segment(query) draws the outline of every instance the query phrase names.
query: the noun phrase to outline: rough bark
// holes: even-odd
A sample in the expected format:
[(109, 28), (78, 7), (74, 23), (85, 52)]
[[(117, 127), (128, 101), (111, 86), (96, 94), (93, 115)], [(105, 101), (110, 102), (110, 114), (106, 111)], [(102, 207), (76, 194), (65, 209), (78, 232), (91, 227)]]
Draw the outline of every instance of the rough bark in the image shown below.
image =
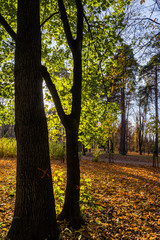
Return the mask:
[(16, 198), (14, 216), (7, 238), (13, 240), (38, 240), (51, 239), (57, 240), (59, 235), (56, 223), (55, 205), (54, 200), (52, 182), (49, 153), (47, 124), (44, 110), (42, 90), (42, 80), (40, 72), (41, 64), (41, 41), (40, 34), (39, 11), (39, 0), (18, 0), (17, 33), (15, 59), (15, 117), (17, 144), (17, 173)]
[(74, 77), (73, 81), (74, 83), (72, 89), (72, 111), (70, 115), (66, 116), (66, 120), (64, 126), (66, 131), (67, 151), (67, 185), (65, 195), (65, 201), (62, 212), (59, 217), (61, 219), (65, 219), (69, 221), (71, 226), (75, 228), (79, 228), (83, 222), (80, 212), (79, 200), (80, 184), (80, 172), (78, 152), (78, 135), (80, 118), (81, 108), (81, 100), (82, 78), (82, 70), (81, 51), (75, 51), (74, 56)]
[(66, 128), (67, 149), (67, 183), (65, 197), (65, 202), (62, 211), (58, 218), (62, 220), (65, 219), (69, 222), (71, 226), (75, 228), (79, 228), (83, 222), (80, 213), (79, 199), (80, 193), (80, 170), (79, 166), (78, 147), (78, 131), (74, 132), (75, 128), (70, 126)]

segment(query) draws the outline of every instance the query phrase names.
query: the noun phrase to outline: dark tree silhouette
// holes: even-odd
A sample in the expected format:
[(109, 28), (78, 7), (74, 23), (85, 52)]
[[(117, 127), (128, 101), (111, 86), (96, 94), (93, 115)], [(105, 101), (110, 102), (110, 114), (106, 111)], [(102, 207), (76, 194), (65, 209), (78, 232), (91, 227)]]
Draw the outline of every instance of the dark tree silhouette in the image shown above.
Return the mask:
[(1, 23), (14, 39), (16, 41), (15, 62), (15, 117), (17, 145), (17, 172), (16, 197), (14, 215), (11, 227), (8, 233), (7, 239), (16, 240), (40, 240), (48, 239), (57, 240), (59, 235), (56, 223), (56, 219), (55, 206), (53, 192), (49, 154), (48, 137), (48, 133), (46, 119), (44, 111), (42, 90), (41, 63), (41, 44), (39, 6), (39, 0), (18, 0), (17, 27), (17, 36), (1, 15), (0, 21)]
[(76, 0), (77, 14), (77, 35), (76, 39), (73, 38), (68, 19), (66, 11), (63, 0), (58, 0), (59, 8), (64, 29), (66, 35), (67, 41), (72, 53), (74, 65), (73, 72), (73, 84), (71, 92), (72, 92), (72, 107), (71, 114), (66, 115), (62, 107), (62, 105), (55, 86), (52, 82), (49, 74), (44, 66), (42, 66), (42, 75), (44, 78), (53, 98), (57, 111), (63, 125), (64, 125), (66, 132), (66, 140), (67, 162), (67, 183), (65, 195), (65, 202), (61, 213), (58, 219), (65, 219), (69, 221), (71, 225), (75, 228), (79, 228), (83, 221), (81, 217), (80, 210), (79, 202), (80, 182), (80, 173), (78, 151), (78, 135), (80, 118), (81, 108), (81, 102), (82, 80), (82, 49), (83, 27), (83, 8), (81, 0)]

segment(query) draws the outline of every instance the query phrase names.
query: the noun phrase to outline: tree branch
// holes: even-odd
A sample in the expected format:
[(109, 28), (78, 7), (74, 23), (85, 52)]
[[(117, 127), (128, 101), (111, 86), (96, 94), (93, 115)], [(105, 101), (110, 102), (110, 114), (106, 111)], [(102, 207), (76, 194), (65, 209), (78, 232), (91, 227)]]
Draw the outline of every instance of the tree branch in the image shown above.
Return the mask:
[(45, 20), (43, 20), (45, 21), (41, 23), (40, 26), (41, 27), (51, 18), (55, 15), (60, 13), (58, 12), (56, 12), (52, 14)]
[(44, 79), (49, 90), (51, 94), (57, 110), (59, 116), (61, 120), (63, 125), (65, 125), (66, 120), (66, 116), (67, 116), (64, 112), (58, 93), (55, 86), (52, 81), (50, 75), (45, 66), (41, 65), (41, 74)]
[(93, 36), (91, 31), (91, 27), (87, 18), (85, 14), (83, 12), (83, 16), (86, 22), (88, 27), (88, 31), (90, 32), (91, 38), (93, 41)]
[(69, 45), (72, 52), (74, 51), (74, 40), (72, 36), (71, 30), (70, 28), (68, 19), (66, 11), (63, 0), (58, 0), (59, 9), (61, 14), (61, 19), (63, 23), (64, 29), (67, 39), (67, 41)]
[(80, 42), (81, 46), (82, 48), (83, 33), (83, 10), (82, 1), (80, 0), (76, 0), (77, 10), (77, 40), (79, 44)]
[(5, 29), (8, 33), (13, 39), (16, 43), (16, 41), (17, 35), (7, 22), (1, 14), (0, 15), (0, 22)]
[[(88, 30), (90, 34), (92, 41), (94, 38), (92, 34), (91, 27), (91, 26), (85, 14), (84, 13), (83, 11), (83, 16), (87, 24), (88, 28)], [(95, 50), (97, 53), (98, 54), (100, 54), (98, 51), (96, 46), (95, 43), (93, 43)]]
[(140, 21), (147, 20), (148, 20), (158, 25), (160, 25), (160, 22), (158, 22), (150, 18), (146, 18), (148, 17), (144, 18), (141, 18), (129, 19), (131, 21), (137, 21), (142, 20)]

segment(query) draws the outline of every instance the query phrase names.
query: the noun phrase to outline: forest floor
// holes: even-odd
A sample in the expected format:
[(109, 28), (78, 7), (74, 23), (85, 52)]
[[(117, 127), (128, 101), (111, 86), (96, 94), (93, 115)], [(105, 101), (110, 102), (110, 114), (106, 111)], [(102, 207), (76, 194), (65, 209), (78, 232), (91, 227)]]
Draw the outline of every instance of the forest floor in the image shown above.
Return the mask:
[[(122, 157), (117, 155), (113, 156), (114, 163), (108, 163), (108, 159), (102, 156), (99, 162), (92, 162), (90, 156), (81, 159), (80, 163), (81, 169), (81, 195), (80, 202), (82, 215), (85, 220), (85, 225), (78, 231), (68, 227), (67, 222), (58, 222), (61, 232), (61, 239), (76, 240), (85, 240), (93, 239), (97, 240), (114, 239), (123, 239), (128, 240), (133, 239), (137, 240), (154, 239), (160, 239), (160, 169), (153, 168), (147, 164), (141, 164), (145, 162), (152, 163), (152, 158), (133, 156), (126, 156)], [(11, 224), (13, 213), (15, 199), (16, 179), (16, 159), (0, 159), (0, 240), (4, 239)], [(55, 194), (56, 209), (57, 215), (61, 210), (63, 205), (66, 180), (66, 164), (56, 160), (52, 160), (51, 165), (53, 174), (54, 196)], [(138, 162), (141, 162), (140, 166)]]

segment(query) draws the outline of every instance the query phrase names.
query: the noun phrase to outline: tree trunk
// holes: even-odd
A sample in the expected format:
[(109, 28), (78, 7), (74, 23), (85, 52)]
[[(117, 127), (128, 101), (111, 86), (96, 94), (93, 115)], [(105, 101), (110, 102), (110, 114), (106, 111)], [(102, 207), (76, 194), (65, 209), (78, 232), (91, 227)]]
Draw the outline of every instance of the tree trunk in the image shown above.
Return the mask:
[(52, 82), (49, 74), (44, 66), (42, 68), (42, 74), (51, 93), (59, 116), (63, 125), (64, 125), (66, 131), (67, 151), (67, 183), (65, 197), (65, 202), (61, 213), (58, 218), (62, 220), (65, 219), (69, 221), (71, 226), (75, 228), (79, 228), (82, 224), (82, 220), (80, 214), (79, 200), (80, 182), (80, 173), (78, 153), (78, 134), (80, 118), (81, 110), (81, 102), (82, 80), (82, 50), (83, 28), (83, 6), (81, 0), (76, 0), (77, 12), (77, 35), (76, 39), (73, 38), (69, 23), (65, 6), (63, 0), (58, 0), (58, 4), (64, 29), (66, 35), (67, 41), (73, 55), (74, 68), (73, 71), (73, 85), (71, 90), (72, 96), (72, 109), (70, 114), (66, 115), (64, 111), (58, 94), (55, 86)]
[(139, 151), (140, 155), (142, 155), (142, 151), (143, 137), (143, 122), (142, 115), (140, 110), (140, 106), (139, 108), (139, 123), (138, 132), (138, 136), (139, 140), (138, 138), (139, 147)]
[(78, 148), (78, 129), (74, 129), (76, 128), (72, 126), (66, 128), (67, 150), (67, 183), (65, 195), (65, 201), (62, 212), (61, 213), (59, 217), (59, 219), (65, 219), (70, 222), (70, 225), (75, 228), (79, 228), (83, 222), (80, 213), (79, 201), (80, 193), (80, 169), (79, 165)]
[(84, 157), (86, 154), (86, 149), (84, 144), (82, 144), (82, 151)]
[(120, 154), (125, 155), (126, 153), (126, 130), (125, 115), (125, 88), (124, 85), (121, 89), (121, 112), (122, 110), (121, 117), (121, 127), (120, 142)]
[(158, 90), (157, 75), (158, 72), (157, 68), (157, 64), (155, 67), (155, 111), (156, 119), (155, 126), (156, 130), (155, 139), (155, 153), (154, 151), (155, 157), (153, 159), (153, 167), (158, 167)]
[(78, 135), (80, 118), (81, 110), (81, 102), (82, 80), (82, 67), (81, 52), (81, 48), (80, 51), (77, 44), (77, 48), (73, 54), (74, 64), (74, 75), (72, 91), (72, 110), (69, 116), (66, 115), (66, 120), (64, 124), (66, 132), (67, 162), (67, 183), (65, 195), (65, 202), (61, 213), (59, 218), (65, 219), (69, 221), (71, 226), (76, 229), (80, 228), (80, 227), (83, 222), (80, 212), (79, 200), (80, 194), (80, 172), (78, 152)]
[(139, 137), (139, 152), (141, 156), (142, 154), (142, 136), (140, 128), (139, 131), (139, 135), (138, 133)]
[(17, 171), (16, 200), (13, 221), (7, 237), (12, 240), (38, 240), (51, 239), (57, 240), (59, 235), (56, 223), (56, 219), (55, 206), (53, 192), (49, 153), (47, 124), (44, 110), (42, 90), (42, 79), (40, 74), (41, 60), (41, 52), (39, 14), (39, 0), (18, 0), (18, 6), (17, 39), (15, 57), (15, 117), (17, 144)]
[(80, 228), (83, 221), (80, 214), (79, 197), (80, 189), (80, 172), (78, 152), (78, 135), (80, 118), (81, 110), (81, 102), (82, 80), (82, 66), (81, 51), (81, 47), (80, 50), (78, 42), (76, 48), (73, 54), (74, 63), (74, 67), (73, 74), (74, 75), (72, 91), (72, 111), (70, 115), (66, 120), (64, 125), (66, 130), (67, 152), (67, 183), (65, 197), (65, 201), (62, 212), (60, 216), (69, 221), (71, 226), (76, 229)]

